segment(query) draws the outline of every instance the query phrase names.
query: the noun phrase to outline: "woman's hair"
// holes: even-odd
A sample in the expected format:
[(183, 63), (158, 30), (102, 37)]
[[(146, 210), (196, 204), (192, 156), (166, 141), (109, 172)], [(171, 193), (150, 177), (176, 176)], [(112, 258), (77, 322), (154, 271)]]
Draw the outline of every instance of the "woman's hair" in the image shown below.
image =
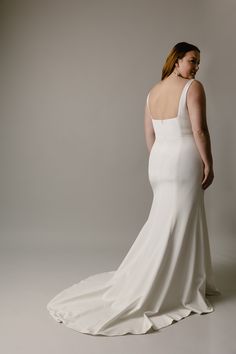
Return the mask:
[(171, 74), (175, 67), (175, 63), (176, 63), (178, 59), (182, 59), (188, 51), (190, 51), (194, 50), (200, 52), (199, 48), (192, 44), (190, 44), (186, 42), (179, 42), (173, 47), (168, 55), (165, 63), (162, 70), (162, 75), (161, 80), (162, 80), (166, 77), (167, 77)]

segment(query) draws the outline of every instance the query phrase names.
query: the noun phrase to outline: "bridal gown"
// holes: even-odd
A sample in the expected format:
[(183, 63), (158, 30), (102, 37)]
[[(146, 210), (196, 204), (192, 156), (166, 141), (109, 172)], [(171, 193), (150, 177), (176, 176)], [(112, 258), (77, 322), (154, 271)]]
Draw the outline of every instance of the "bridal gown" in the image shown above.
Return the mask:
[[(47, 304), (47, 309), (52, 317), (57, 321), (72, 329), (86, 334), (113, 336), (129, 333), (136, 334), (143, 334), (149, 331), (156, 331), (186, 317), (192, 313), (200, 314), (215, 311), (206, 296), (221, 294), (215, 284), (210, 251), (207, 224), (204, 203), (204, 191), (201, 187), (201, 183), (203, 170), (201, 158), (195, 144), (186, 104), (186, 96), (188, 88), (194, 79), (189, 79), (184, 87), (180, 97), (177, 117), (162, 120), (151, 118), (156, 138), (149, 155), (148, 166), (148, 174), (153, 193), (153, 198), (150, 211), (147, 219), (124, 259), (116, 270), (94, 274), (62, 291)], [(146, 103), (148, 108), (149, 93)]]

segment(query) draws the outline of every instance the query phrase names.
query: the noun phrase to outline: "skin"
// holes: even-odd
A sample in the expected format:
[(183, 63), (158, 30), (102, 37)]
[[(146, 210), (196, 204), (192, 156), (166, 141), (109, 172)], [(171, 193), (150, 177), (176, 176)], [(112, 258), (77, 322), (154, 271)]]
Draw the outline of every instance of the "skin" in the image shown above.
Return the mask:
[[(207, 123), (206, 112), (206, 97), (204, 88), (201, 82), (195, 79), (193, 83), (190, 86), (187, 93), (187, 106), (191, 123), (194, 138), (203, 163), (203, 169), (202, 188), (205, 190), (210, 186), (214, 179), (213, 160), (211, 150), (211, 141)], [(200, 53), (197, 51), (188, 51), (182, 59), (180, 59), (175, 63), (175, 67), (172, 73), (168, 77), (163, 80), (167, 84), (174, 84), (183, 87), (187, 80), (194, 78), (199, 69), (200, 59)], [(156, 138), (151, 117), (146, 104), (145, 108), (144, 121), (144, 126), (146, 143), (149, 153)], [(179, 74), (178, 77), (175, 73)]]

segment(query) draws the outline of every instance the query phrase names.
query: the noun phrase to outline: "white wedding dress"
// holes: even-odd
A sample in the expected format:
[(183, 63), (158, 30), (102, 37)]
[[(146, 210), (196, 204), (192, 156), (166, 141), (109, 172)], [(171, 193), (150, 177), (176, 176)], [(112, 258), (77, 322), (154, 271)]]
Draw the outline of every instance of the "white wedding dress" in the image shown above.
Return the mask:
[(64, 290), (54, 297), (47, 305), (48, 311), (57, 322), (61, 322), (66, 326), (80, 332), (95, 335), (115, 336), (128, 333), (137, 334), (143, 334), (151, 330), (155, 331), (183, 318), (193, 313), (199, 314), (212, 312), (214, 308), (205, 296), (221, 294), (216, 287), (213, 275), (204, 203), (204, 191), (201, 187), (201, 183), (203, 170), (201, 158), (195, 144), (186, 104), (186, 97), (187, 91), (194, 78), (185, 84), (180, 97), (177, 117), (162, 120), (152, 119), (156, 137), (149, 156), (148, 173), (150, 182), (153, 192), (153, 199), (149, 215), (134, 242), (118, 268), (112, 271), (92, 275)]

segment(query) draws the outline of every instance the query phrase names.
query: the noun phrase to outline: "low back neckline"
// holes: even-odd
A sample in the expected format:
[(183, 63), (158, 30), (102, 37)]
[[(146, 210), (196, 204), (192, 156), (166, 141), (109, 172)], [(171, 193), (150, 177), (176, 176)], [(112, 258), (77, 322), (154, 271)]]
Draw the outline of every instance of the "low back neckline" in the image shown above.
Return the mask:
[(150, 116), (153, 122), (154, 121), (165, 121), (178, 119), (180, 114), (180, 106), (183, 94), (184, 94), (185, 90), (186, 87), (189, 82), (195, 80), (193, 79), (189, 79), (183, 87), (182, 91), (180, 95), (178, 106), (178, 110), (177, 115), (176, 117), (167, 118), (163, 118), (153, 117), (150, 110), (149, 104), (149, 100), (150, 90), (147, 97), (147, 105)]

